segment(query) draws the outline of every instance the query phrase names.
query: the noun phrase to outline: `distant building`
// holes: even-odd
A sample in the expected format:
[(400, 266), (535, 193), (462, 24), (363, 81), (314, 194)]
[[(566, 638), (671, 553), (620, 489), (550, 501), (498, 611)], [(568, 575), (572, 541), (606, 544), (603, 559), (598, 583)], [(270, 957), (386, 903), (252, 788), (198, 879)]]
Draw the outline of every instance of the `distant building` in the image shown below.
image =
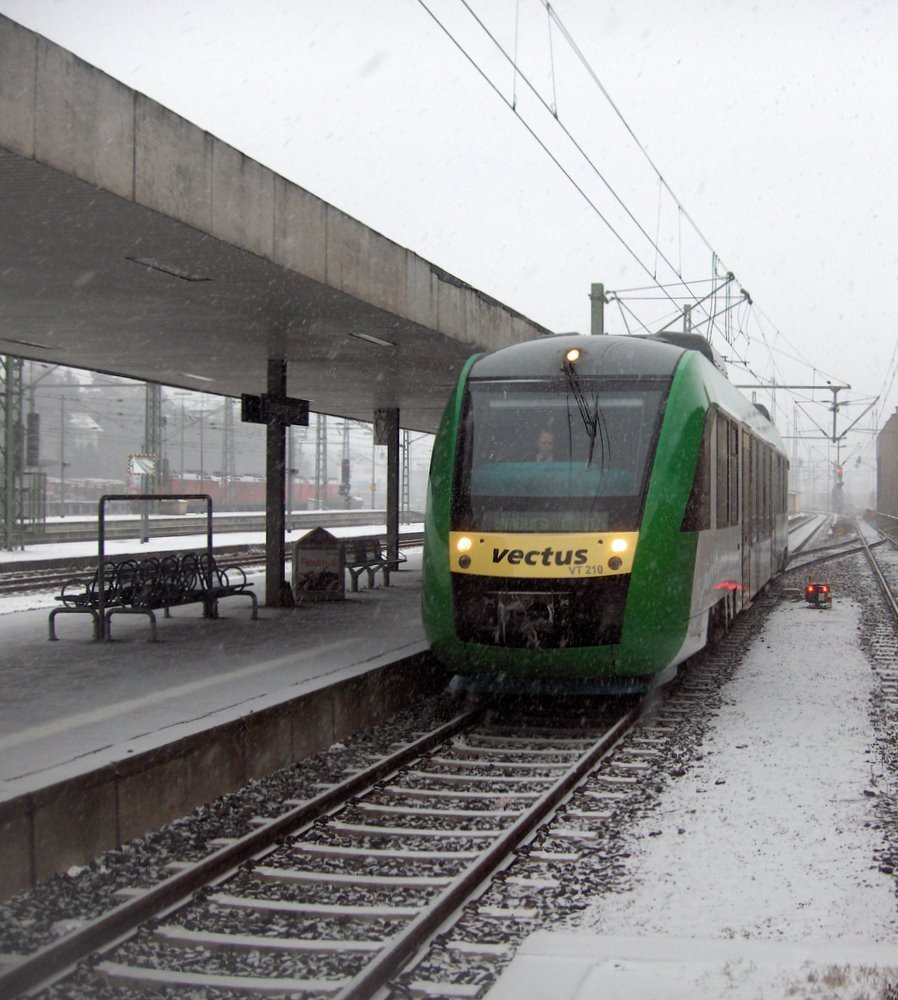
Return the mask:
[(879, 513), (898, 517), (898, 410), (897, 408), (879, 433), (877, 440), (877, 509)]

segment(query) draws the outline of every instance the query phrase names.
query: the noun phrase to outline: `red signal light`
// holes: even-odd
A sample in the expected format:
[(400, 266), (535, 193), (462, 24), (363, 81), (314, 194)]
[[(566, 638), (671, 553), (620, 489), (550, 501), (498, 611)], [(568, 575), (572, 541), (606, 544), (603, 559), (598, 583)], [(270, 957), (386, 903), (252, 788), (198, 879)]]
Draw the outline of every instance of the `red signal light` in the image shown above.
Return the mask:
[(818, 607), (830, 607), (832, 599), (829, 585), (824, 583), (810, 583), (805, 586), (805, 599), (811, 606)]

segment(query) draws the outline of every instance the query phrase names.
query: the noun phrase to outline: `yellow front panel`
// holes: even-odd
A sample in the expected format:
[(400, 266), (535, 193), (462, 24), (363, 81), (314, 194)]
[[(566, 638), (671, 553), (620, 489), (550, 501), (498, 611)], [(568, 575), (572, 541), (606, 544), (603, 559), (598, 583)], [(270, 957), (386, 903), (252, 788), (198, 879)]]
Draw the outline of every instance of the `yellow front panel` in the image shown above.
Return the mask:
[(450, 571), (475, 575), (538, 579), (570, 579), (623, 574), (631, 572), (639, 532), (557, 533), (514, 533), (450, 532)]

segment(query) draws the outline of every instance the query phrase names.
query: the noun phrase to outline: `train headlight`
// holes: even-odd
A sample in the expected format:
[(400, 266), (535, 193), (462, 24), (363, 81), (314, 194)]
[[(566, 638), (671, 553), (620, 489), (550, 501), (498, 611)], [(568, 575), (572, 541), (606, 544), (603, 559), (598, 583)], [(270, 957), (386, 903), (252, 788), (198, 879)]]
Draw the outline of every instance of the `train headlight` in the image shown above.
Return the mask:
[(623, 564), (622, 560), (616, 556), (612, 556), (608, 561), (608, 566), (612, 571), (616, 571), (620, 569)]
[(611, 541), (610, 546), (611, 550), (616, 553), (622, 553), (626, 552), (629, 546), (627, 539), (621, 538), (616, 538)]
[(570, 365), (575, 364), (580, 359), (581, 353), (579, 348), (570, 348), (565, 355), (566, 362)]
[(458, 560), (458, 565), (460, 569), (465, 570), (469, 568), (471, 564), (471, 558), (468, 554), (473, 545), (472, 539), (467, 536), (460, 536), (456, 542), (456, 550), (459, 555)]

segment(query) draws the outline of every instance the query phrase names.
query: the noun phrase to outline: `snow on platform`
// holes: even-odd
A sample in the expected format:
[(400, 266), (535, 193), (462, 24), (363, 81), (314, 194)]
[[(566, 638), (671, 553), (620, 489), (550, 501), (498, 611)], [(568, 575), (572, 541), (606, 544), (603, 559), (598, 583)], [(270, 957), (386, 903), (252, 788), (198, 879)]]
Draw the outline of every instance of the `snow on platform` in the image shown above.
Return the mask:
[(837, 595), (832, 610), (813, 609), (803, 602), (782, 604), (772, 610), (758, 639), (723, 691), (723, 706), (684, 777), (670, 779), (646, 818), (626, 835), (632, 890), (598, 897), (570, 933), (538, 932), (526, 941), (489, 995), (490, 1000), (552, 996), (553, 1000), (610, 997), (620, 1000), (735, 998), (879, 996), (879, 980), (898, 984), (898, 905), (894, 875), (880, 871), (875, 855), (883, 843), (875, 811), (877, 796), (894, 792), (894, 776), (886, 772), (874, 744), (870, 707), (877, 679), (859, 648), (860, 606)]
[[(399, 572), (391, 574), (391, 587), (348, 593), (346, 601), (284, 609), (260, 608), (260, 620), (252, 621), (247, 599), (233, 596), (220, 602), (220, 619), (203, 619), (201, 604), (174, 609), (170, 620), (157, 613), (159, 643), (150, 643), (147, 619), (143, 616), (117, 616), (113, 642), (92, 641), (88, 615), (64, 615), (57, 619), (58, 642), (48, 642), (48, 616), (58, 589), (0, 599), (0, 801), (107, 765), (215, 725), (253, 713), (307, 691), (318, 689), (426, 649), (420, 618), (420, 549), (411, 549)], [(258, 596), (264, 596), (264, 572), (247, 573)], [(53, 547), (73, 554), (91, 548), (91, 542)], [(153, 539), (141, 552), (148, 555), (172, 539)], [(255, 536), (222, 536), (228, 543), (262, 541)], [(133, 552), (134, 542), (113, 543)], [(176, 540), (189, 549), (191, 537)], [(335, 529), (334, 534), (351, 533), (353, 529)]]

